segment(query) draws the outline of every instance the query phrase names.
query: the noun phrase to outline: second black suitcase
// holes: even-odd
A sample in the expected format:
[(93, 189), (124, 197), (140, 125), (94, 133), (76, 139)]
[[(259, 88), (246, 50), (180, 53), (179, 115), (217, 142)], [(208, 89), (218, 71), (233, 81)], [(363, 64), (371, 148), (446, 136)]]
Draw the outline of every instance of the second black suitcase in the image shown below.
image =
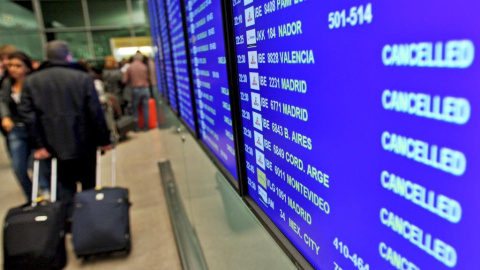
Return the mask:
[[(79, 193), (75, 195), (74, 209), (72, 225), (72, 234), (75, 253), (80, 257), (120, 251), (130, 252), (131, 247), (130, 230), (129, 213), (130, 203), (127, 189), (118, 187), (106, 188), (101, 188), (100, 179), (101, 157), (97, 153), (97, 188)], [(115, 176), (115, 148), (112, 151), (112, 182), (114, 182)]]
[(33, 203), (10, 209), (6, 217), (4, 225), (3, 245), (4, 251), (4, 270), (53, 270), (62, 269), (66, 264), (65, 235), (65, 225), (67, 213), (65, 205), (60, 202), (55, 202), (56, 198), (56, 160), (52, 159), (52, 179), (51, 194), (52, 202), (42, 201), (37, 203), (38, 181), (39, 161), (34, 161), (34, 176), (32, 198)]

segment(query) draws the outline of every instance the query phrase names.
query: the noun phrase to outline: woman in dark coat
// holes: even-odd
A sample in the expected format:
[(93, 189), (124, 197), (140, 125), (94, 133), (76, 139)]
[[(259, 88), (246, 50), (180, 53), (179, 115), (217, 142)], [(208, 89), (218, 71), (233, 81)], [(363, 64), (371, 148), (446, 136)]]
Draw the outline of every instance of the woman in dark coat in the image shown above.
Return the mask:
[[(2, 127), (7, 132), (8, 144), (12, 162), (12, 166), (16, 177), (20, 184), (28, 201), (30, 201), (32, 192), (32, 183), (27, 171), (30, 157), (33, 150), (25, 125), (19, 115), (17, 108), (20, 102), (23, 83), (28, 74), (33, 70), (30, 58), (24, 52), (15, 52), (9, 54), (7, 67), (8, 75), (2, 82), (0, 94), (0, 114)], [(44, 196), (48, 198), (49, 189), (48, 172), (44, 171), (49, 167), (45, 160), (42, 165), (42, 175), (40, 178), (40, 183)]]
[(105, 65), (102, 74), (104, 85), (104, 89), (106, 93), (111, 93), (115, 95), (120, 104), (122, 103), (122, 86), (121, 81), (122, 77), (122, 73), (118, 66), (117, 62), (113, 56), (107, 56), (105, 59)]

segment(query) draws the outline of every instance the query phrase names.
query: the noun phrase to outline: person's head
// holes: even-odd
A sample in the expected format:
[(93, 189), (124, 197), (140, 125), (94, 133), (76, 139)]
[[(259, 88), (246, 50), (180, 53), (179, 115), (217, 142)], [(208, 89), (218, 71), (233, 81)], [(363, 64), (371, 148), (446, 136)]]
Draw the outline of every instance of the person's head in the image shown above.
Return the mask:
[(109, 56), (105, 57), (105, 63), (104, 68), (107, 69), (113, 69), (118, 67), (118, 64), (116, 60), (113, 56)]
[(41, 65), (41, 61), (40, 60), (32, 59), (32, 64), (33, 70), (37, 70), (40, 66)]
[(25, 78), (33, 69), (31, 60), (25, 53), (18, 51), (19, 52), (14, 52), (8, 55), (8, 62), (7, 66), (8, 70), (8, 76), (15, 80), (20, 80)]
[(0, 61), (3, 61), (8, 59), (8, 55), (12, 53), (17, 51), (17, 48), (15, 46), (11, 45), (2, 45), (4, 46), (0, 46)]
[(67, 42), (59, 40), (54, 40), (47, 43), (47, 48), (46, 46), (47, 54), (47, 58), (49, 61), (56, 62), (71, 62), (72, 59), (69, 47), (68, 46)]
[(3, 70), (7, 68), (8, 56), (10, 54), (17, 51), (17, 49), (15, 46), (11, 45), (2, 45), (4, 46), (0, 46), (0, 74), (4, 72), (1, 70)]
[(133, 60), (136, 61), (143, 61), (143, 55), (139, 53), (137, 53), (133, 56)]

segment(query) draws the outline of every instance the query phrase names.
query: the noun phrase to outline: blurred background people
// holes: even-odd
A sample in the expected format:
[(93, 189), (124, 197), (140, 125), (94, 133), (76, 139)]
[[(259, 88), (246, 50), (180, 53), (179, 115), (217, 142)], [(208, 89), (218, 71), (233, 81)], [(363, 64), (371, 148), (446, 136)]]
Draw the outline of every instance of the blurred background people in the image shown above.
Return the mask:
[[(6, 77), (8, 72), (7, 67), (8, 59), (8, 55), (12, 53), (17, 51), (16, 47), (12, 45), (2, 45), (4, 46), (0, 46), (0, 88), (1, 86), (3, 81)], [(7, 133), (6, 132), (0, 124), (0, 131), (4, 137), (5, 141), (6, 149), (8, 149), (9, 148), (8, 143)], [(10, 151), (7, 152), (10, 154)]]
[(17, 49), (15, 46), (11, 45), (2, 45), (4, 46), (0, 46), (0, 83), (6, 77), (7, 71), (8, 55), (12, 53), (17, 51)]
[(104, 85), (104, 89), (106, 93), (109, 93), (114, 95), (118, 104), (123, 105), (123, 94), (122, 73), (115, 58), (112, 56), (106, 56), (105, 61), (104, 70), (103, 68), (102, 74)]
[[(12, 163), (13, 170), (17, 179), (21, 186), (28, 201), (30, 201), (32, 192), (32, 183), (28, 173), (29, 162), (33, 149), (28, 136), (26, 128), (18, 112), (18, 106), (21, 99), (23, 83), (27, 76), (33, 69), (31, 60), (24, 52), (14, 52), (8, 55), (8, 62), (7, 64), (8, 74), (1, 84), (0, 99), (0, 106), (1, 126), (6, 132), (8, 140), (7, 141)], [(43, 192), (43, 197), (49, 197), (50, 189), (48, 175), (48, 164), (43, 162), (42, 170), (40, 180), (40, 186)]]
[[(130, 85), (128, 84), (121, 83), (124, 85), (122, 98), (124, 103), (122, 108), (124, 116), (125, 115), (132, 115), (132, 89)], [(130, 65), (133, 60), (133, 56), (129, 58), (125, 58), (121, 61), (120, 65), (120, 69), (122, 73), (122, 77), (130, 66)]]
[[(149, 122), (149, 108), (148, 101), (150, 97), (150, 84), (149, 71), (147, 66), (143, 62), (143, 55), (138, 53), (133, 56), (133, 60), (132, 62), (123, 75), (122, 82), (124, 83), (128, 83), (132, 89), (132, 113), (138, 122), (139, 107), (142, 106), (143, 117), (144, 123), (150, 123)], [(145, 124), (143, 128), (145, 132), (149, 129), (147, 124)], [(139, 127), (135, 130), (139, 131)]]

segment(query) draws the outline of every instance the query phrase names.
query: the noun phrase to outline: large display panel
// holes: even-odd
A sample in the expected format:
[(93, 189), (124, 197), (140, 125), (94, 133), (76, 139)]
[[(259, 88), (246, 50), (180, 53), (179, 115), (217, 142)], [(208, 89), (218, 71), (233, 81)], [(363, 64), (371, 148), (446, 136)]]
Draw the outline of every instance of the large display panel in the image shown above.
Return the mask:
[(480, 18), (476, 13), (480, 7), (478, 1), (379, 1), (233, 0), (236, 42), (249, 194), (315, 269), (382, 269), (476, 269), (480, 221), (480, 168), (479, 164), (480, 150), (479, 80), (480, 68), (475, 52), (480, 41)]
[(158, 44), (157, 43), (157, 24), (156, 26), (157, 18), (155, 2), (150, 0), (149, 2), (148, 0), (148, 5), (149, 17), (151, 21), (150, 28), (152, 40), (152, 43), (154, 54), (155, 67), (157, 68), (158, 63), (156, 55), (157, 54), (156, 49)]
[(176, 90), (177, 88), (180, 110), (180, 115), (185, 121), (190, 128), (194, 131), (196, 130), (193, 110), (189, 76), (184, 31), (180, 0), (165, 0), (167, 5), (169, 24), (169, 28), (171, 40), (175, 79), (176, 83)]
[(186, 0), (187, 19), (191, 60), (193, 72), (195, 96), (199, 121), (200, 138), (210, 149), (236, 179), (237, 175), (234, 140), (232, 124), (232, 115), (230, 103), (230, 94), (228, 80), (222, 19), (221, 5), (220, 1), (214, 1), (206, 0), (202, 1), (190, 0)]
[(171, 50), (171, 46), (170, 35), (168, 26), (169, 22), (167, 17), (165, 0), (157, 0), (158, 15), (159, 21), (162, 44), (163, 48), (164, 64), (165, 76), (165, 80), (168, 91), (168, 98), (170, 106), (178, 113), (177, 91), (175, 81), (173, 66), (173, 62)]
[(157, 83), (158, 89), (160, 94), (165, 97), (167, 96), (166, 91), (165, 81), (164, 73), (165, 73), (164, 69), (164, 65), (162, 44), (160, 30), (158, 14), (157, 2), (153, 0), (149, 0), (148, 5), (151, 27), (151, 34), (152, 38), (154, 55), (155, 69), (157, 79)]

